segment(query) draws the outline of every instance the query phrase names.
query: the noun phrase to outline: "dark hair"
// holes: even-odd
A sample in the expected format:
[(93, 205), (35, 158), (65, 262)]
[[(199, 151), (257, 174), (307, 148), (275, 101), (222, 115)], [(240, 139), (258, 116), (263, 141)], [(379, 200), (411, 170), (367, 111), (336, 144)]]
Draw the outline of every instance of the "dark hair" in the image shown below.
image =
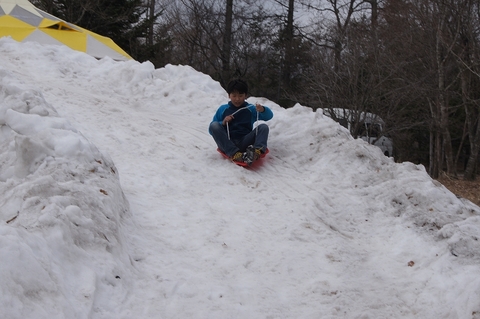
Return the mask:
[(246, 82), (240, 79), (236, 79), (229, 82), (226, 90), (228, 94), (230, 94), (235, 91), (236, 91), (241, 94), (247, 94), (248, 92), (248, 86)]

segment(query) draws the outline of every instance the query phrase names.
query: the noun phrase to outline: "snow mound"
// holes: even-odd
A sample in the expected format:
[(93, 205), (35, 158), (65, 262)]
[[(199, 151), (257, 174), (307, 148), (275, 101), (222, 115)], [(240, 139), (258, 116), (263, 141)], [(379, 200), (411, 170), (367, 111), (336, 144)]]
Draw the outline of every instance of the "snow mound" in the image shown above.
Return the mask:
[(18, 318), (19, 314), (24, 318), (64, 318), (64, 314), (69, 313), (73, 317), (83, 317), (84, 311), (99, 312), (115, 312), (115, 306), (124, 299), (130, 284), (124, 280), (131, 267), (122, 232), (122, 223), (130, 215), (128, 203), (121, 188), (117, 170), (111, 159), (104, 155), (66, 120), (58, 115), (54, 108), (47, 103), (40, 92), (21, 83), (8, 70), (0, 69), (0, 132), (0, 161), (1, 165), (0, 180), (0, 218), (3, 222), (0, 226), (0, 300), (3, 318)]
[(220, 157), (206, 129), (217, 107), (228, 99), (219, 83), (187, 66), (168, 65), (156, 70), (151, 63), (117, 62), (107, 58), (100, 60), (57, 46), (44, 46), (1, 38), (0, 43), (0, 155), (0, 285), (2, 316), (9, 318), (309, 318), (473, 318), (480, 313), (479, 238), (479, 207), (459, 198), (428, 176), (423, 166), (392, 161), (376, 147), (352, 138), (348, 131), (329, 118), (300, 104), (287, 110), (264, 98), (250, 97), (249, 102), (259, 102), (274, 109), (269, 141), (270, 152), (259, 167), (245, 170)]

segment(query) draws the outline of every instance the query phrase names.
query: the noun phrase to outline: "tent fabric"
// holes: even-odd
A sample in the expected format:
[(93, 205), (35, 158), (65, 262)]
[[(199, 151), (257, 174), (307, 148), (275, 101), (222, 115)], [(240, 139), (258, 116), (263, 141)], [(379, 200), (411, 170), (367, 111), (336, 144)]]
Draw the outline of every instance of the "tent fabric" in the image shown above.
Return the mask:
[(47, 44), (65, 45), (75, 50), (81, 51), (98, 58), (102, 58), (108, 55), (111, 59), (124, 61), (132, 58), (109, 38), (103, 36), (57, 18), (35, 7), (27, 0), (0, 0), (0, 37), (9, 36), (15, 40), (21, 42), (32, 41)]

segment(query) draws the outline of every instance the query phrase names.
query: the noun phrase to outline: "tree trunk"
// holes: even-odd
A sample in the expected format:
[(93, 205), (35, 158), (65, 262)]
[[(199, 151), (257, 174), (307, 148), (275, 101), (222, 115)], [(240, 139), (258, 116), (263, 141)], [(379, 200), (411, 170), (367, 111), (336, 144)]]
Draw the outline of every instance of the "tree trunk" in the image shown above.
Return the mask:
[[(476, 176), (477, 170), (477, 166), (478, 158), (480, 154), (480, 105), (476, 105), (472, 106), (468, 103), (466, 103), (465, 109), (467, 121), (469, 135), (470, 147), (470, 152), (466, 167), (464, 173), (464, 180), (474, 180)], [(463, 88), (463, 77), (462, 79), (462, 90)]]
[(153, 47), (154, 43), (154, 25), (153, 20), (155, 16), (155, 5), (156, 1), (154, 0), (150, 0), (147, 4), (147, 11), (148, 17), (150, 20), (150, 24), (148, 27), (147, 46), (152, 47)]
[(429, 162), (428, 173), (432, 178), (434, 175), (434, 161), (434, 134), (431, 130), (429, 136)]
[(376, 29), (376, 28), (378, 24), (378, 0), (367, 0), (365, 1), (371, 5), (371, 23), (372, 29)]
[[(443, 148), (445, 153), (445, 157), (447, 169), (447, 175), (453, 174), (453, 152), (451, 142), (451, 138), (448, 126), (449, 120), (449, 112), (448, 103), (446, 98), (445, 77), (445, 68), (446, 58), (442, 55), (443, 50), (441, 42), (441, 31), (443, 28), (443, 23), (442, 21), (437, 31), (436, 48), (436, 53), (438, 81), (438, 94), (439, 124), (441, 135), (443, 139)], [(443, 158), (438, 157), (437, 160), (443, 162)], [(440, 165), (439, 170), (443, 169)]]
[(151, 44), (153, 47), (154, 43), (154, 22), (155, 12), (156, 0), (151, 0), (150, 7), (150, 27), (149, 25), (150, 31), (150, 38)]
[[(470, 154), (464, 174), (464, 179), (467, 180), (474, 180), (476, 175), (476, 171), (478, 158), (480, 151), (480, 126), (477, 120), (477, 127), (476, 132), (474, 138), (470, 137)], [(479, 107), (479, 111), (480, 113), (480, 109)]]
[(292, 65), (294, 61), (294, 50), (293, 45), (294, 31), (293, 24), (294, 4), (294, 0), (289, 0), (289, 3), (287, 15), (287, 21), (285, 29), (284, 40), (285, 54), (283, 70), (282, 75), (282, 81), (284, 88), (288, 88), (290, 86)]
[(225, 25), (225, 29), (223, 39), (223, 46), (221, 54), (222, 68), (222, 81), (224, 85), (228, 82), (231, 75), (230, 72), (230, 63), (231, 53), (232, 47), (231, 49), (232, 34), (233, 12), (233, 0), (226, 0)]
[(469, 40), (475, 38), (468, 33), (464, 35), (465, 39), (469, 39), (463, 41), (462, 53), (461, 57), (458, 61), (460, 71), (461, 89), (462, 102), (463, 102), (465, 109), (466, 123), (470, 147), (470, 151), (464, 173), (464, 180), (474, 180), (476, 176), (477, 165), (480, 148), (480, 107), (474, 98), (472, 102), (471, 96), (475, 94), (474, 89), (472, 89), (472, 76), (476, 73), (471, 69), (473, 68), (471, 55), (475, 50), (474, 41)]

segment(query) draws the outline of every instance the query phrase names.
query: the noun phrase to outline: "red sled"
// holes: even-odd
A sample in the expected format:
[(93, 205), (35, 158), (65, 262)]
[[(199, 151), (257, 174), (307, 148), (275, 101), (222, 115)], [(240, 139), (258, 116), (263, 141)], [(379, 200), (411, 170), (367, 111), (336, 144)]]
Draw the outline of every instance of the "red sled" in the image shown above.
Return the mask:
[(253, 165), (261, 159), (262, 159), (269, 153), (269, 149), (267, 148), (265, 153), (262, 153), (260, 157), (257, 161), (253, 162), (252, 165), (248, 165), (248, 164), (244, 162), (240, 162), (231, 160), (231, 158), (223, 152), (218, 148), (217, 147), (217, 151), (225, 158), (230, 160), (237, 165), (244, 167), (248, 167)]

